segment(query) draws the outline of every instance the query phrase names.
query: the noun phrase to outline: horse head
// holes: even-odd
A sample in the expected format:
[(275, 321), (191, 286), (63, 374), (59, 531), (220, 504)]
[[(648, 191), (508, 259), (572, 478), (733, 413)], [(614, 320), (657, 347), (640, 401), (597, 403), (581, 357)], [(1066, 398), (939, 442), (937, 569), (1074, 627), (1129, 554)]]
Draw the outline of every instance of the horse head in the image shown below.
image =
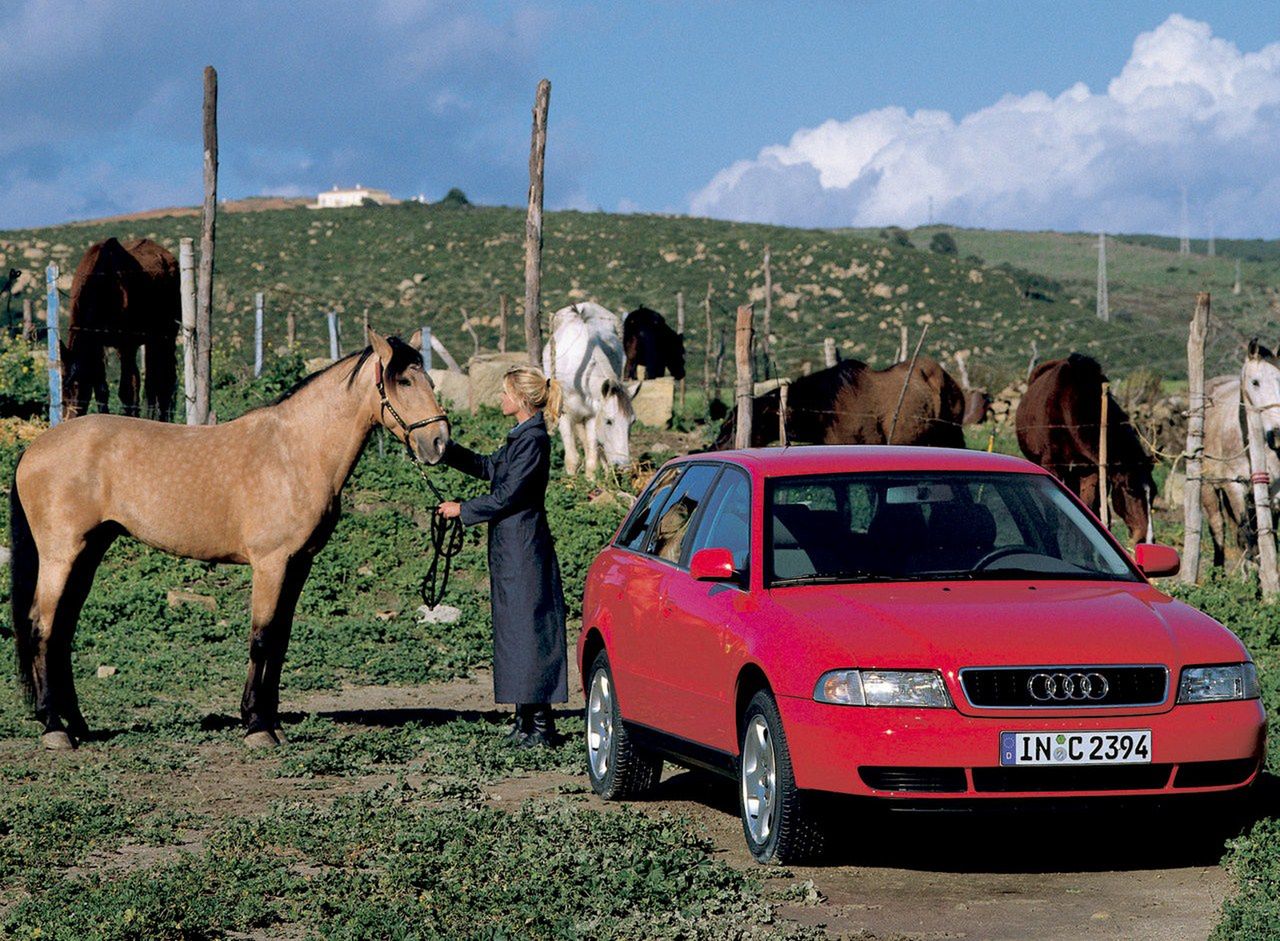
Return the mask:
[(615, 466), (624, 466), (630, 463), (629, 434), (631, 425), (636, 417), (631, 397), (623, 383), (615, 378), (606, 378), (601, 385), (599, 406), (595, 410), (594, 421), (596, 425), (597, 439), (608, 461)]
[(100, 386), (105, 387), (105, 349), (98, 344), (77, 344), (75, 349), (59, 341), (62, 379), (62, 417), (67, 420), (87, 413), (91, 397)]
[(1249, 343), (1247, 354), (1242, 367), (1240, 385), (1243, 404), (1259, 413), (1267, 445), (1273, 450), (1280, 451), (1280, 364), (1271, 352), (1254, 338)]
[(1115, 464), (1110, 487), (1111, 503), (1117, 514), (1125, 522), (1133, 542), (1151, 542), (1153, 537), (1153, 505), (1157, 493), (1150, 463)]
[(434, 465), (440, 461), (450, 438), (449, 423), (445, 412), (437, 400), (433, 383), (423, 366), (421, 355), (422, 331), (415, 331), (408, 344), (396, 337), (384, 337), (371, 329), (368, 333), (372, 355), (376, 358), (375, 381), (379, 400), (375, 407), (375, 422), (380, 423), (402, 442), (417, 462)]

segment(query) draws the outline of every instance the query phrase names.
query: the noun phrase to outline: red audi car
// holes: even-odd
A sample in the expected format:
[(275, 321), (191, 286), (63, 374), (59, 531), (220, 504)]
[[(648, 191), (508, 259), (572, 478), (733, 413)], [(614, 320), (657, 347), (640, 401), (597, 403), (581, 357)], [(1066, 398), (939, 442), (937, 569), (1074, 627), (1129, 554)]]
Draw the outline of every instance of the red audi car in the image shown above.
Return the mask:
[(778, 448), (689, 456), (663, 466), (588, 573), (578, 657), (588, 703), (586, 745), (590, 783), (606, 799), (635, 796), (657, 783), (665, 758), (736, 778), (745, 838), (756, 859), (786, 861), (818, 853), (826, 835), (822, 810), (831, 794), (920, 802), (1190, 794), (1242, 790), (1256, 779), (1265, 752), (1265, 717), (1251, 655), (1229, 629), (1153, 587), (1147, 577), (1175, 574), (1180, 560), (1171, 547), (1140, 543), (1132, 558), (1056, 478), (1022, 459), (971, 451), (877, 446)]

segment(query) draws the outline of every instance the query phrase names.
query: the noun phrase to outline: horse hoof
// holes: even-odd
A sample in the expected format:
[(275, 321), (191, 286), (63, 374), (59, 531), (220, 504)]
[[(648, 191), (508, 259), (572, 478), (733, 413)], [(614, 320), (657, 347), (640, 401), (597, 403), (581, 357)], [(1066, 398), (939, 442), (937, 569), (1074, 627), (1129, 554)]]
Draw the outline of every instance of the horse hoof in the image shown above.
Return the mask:
[(288, 740), (282, 729), (277, 728), (272, 731), (278, 745), (282, 745), (287, 744)]
[(280, 743), (275, 734), (270, 731), (262, 730), (247, 734), (244, 738), (244, 742), (247, 747), (254, 749), (274, 747)]
[(70, 736), (65, 731), (53, 731), (42, 734), (42, 744), (47, 750), (58, 751), (74, 750), (75, 745)]

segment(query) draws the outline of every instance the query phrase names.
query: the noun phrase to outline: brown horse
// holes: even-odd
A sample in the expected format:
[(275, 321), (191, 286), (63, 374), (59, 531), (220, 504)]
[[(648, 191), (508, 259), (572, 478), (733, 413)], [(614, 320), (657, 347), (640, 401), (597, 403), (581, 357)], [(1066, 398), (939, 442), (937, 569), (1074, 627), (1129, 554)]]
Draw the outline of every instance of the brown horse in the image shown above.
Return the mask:
[[(787, 430), (789, 442), (815, 444), (879, 444), (920, 445), (965, 448), (961, 425), (965, 405), (964, 394), (958, 383), (932, 358), (920, 356), (909, 375), (906, 361), (877, 372), (858, 360), (845, 360), (834, 366), (790, 382), (788, 391)], [(780, 392), (774, 390), (754, 398), (751, 445), (757, 448), (778, 440)], [(733, 447), (737, 409), (730, 410), (712, 448), (722, 450)]]
[[(1018, 406), (1015, 422), (1019, 447), (1029, 459), (1052, 472), (1097, 514), (1099, 507), (1099, 455), (1102, 383), (1107, 380), (1099, 364), (1091, 358), (1075, 352), (1067, 358), (1042, 363), (1031, 373), (1027, 389)], [(1156, 491), (1152, 475), (1153, 461), (1144, 448), (1124, 410), (1108, 394), (1107, 473), (1112, 507), (1128, 528), (1133, 541), (1151, 540), (1151, 504)]]
[(179, 270), (173, 255), (158, 243), (145, 238), (122, 243), (113, 237), (90, 246), (77, 266), (72, 283), (68, 339), (62, 347), (63, 377), (63, 417), (72, 418), (87, 412), (91, 394), (96, 399), (100, 412), (109, 411), (105, 361), (106, 348), (116, 348), (120, 361), (119, 395), (125, 415), (139, 415), (139, 390), (138, 347), (144, 347), (147, 415), (165, 421), (171, 417), (176, 382), (175, 343), (180, 321)]
[(340, 493), (374, 426), (385, 425), (421, 463), (438, 463), (449, 439), (449, 425), (420, 359), (420, 331), (408, 343), (369, 332), (371, 346), (305, 379), (275, 403), (216, 426), (178, 426), (119, 416), (93, 415), (54, 427), (37, 438), (21, 457), (11, 492), (12, 612), (20, 675), (42, 725), (47, 748), (70, 748), (89, 731), (79, 709), (71, 671), (71, 639), (97, 567), (112, 540), (122, 533), (175, 555), (213, 562), (253, 566), (249, 663), (241, 710), (249, 745), (277, 742), (279, 682), (297, 600), (316, 554), (326, 543), (340, 515)]

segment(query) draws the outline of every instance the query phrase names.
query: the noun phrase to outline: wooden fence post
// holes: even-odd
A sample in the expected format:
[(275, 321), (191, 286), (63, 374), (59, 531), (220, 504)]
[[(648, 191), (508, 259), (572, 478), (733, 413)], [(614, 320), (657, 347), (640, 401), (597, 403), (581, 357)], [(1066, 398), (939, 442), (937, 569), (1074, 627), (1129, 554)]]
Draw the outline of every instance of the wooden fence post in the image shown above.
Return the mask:
[(508, 310), (509, 300), (508, 296), (505, 292), (500, 294), (498, 334), (498, 351), (506, 354), (507, 348), (508, 318), (509, 314)]
[(1038, 350), (1037, 341), (1033, 339), (1031, 345), (1031, 352), (1026, 373), (1026, 380), (1029, 382), (1032, 373), (1037, 365), (1038, 359)]
[(1210, 306), (1210, 293), (1198, 292), (1188, 337), (1188, 422), (1186, 451), (1187, 465), (1184, 492), (1184, 541), (1179, 580), (1187, 584), (1195, 584), (1198, 580), (1201, 550), (1202, 507), (1201, 500), (1204, 421), (1205, 406), (1204, 383), (1204, 352)]
[(473, 341), (473, 356), (478, 356), (480, 352), (480, 345), (478, 336), (472, 324), (465, 308), (460, 308), (463, 329), (469, 334)]
[(196, 307), (195, 264), (193, 239), (184, 237), (180, 240), (179, 257), (182, 333), (184, 356), (184, 397), (186, 424), (191, 425), (200, 424), (196, 410), (196, 326), (197, 322)]
[(766, 243), (764, 250), (763, 263), (764, 291), (765, 289), (762, 340), (761, 347), (766, 364), (771, 360), (771, 344), (770, 340), (771, 332), (772, 298), (771, 254), (770, 246)]
[(292, 350), (296, 342), (296, 314), (294, 310), (290, 309), (286, 315), (286, 345), (288, 349)]
[(30, 297), (24, 297), (23, 302), (23, 331), (22, 335), (25, 343), (30, 343), (34, 342), (36, 334), (33, 318), (33, 303)]
[(263, 364), (264, 303), (264, 296), (262, 292), (255, 292), (255, 330), (254, 341), (255, 349), (254, 372), (255, 379), (261, 375)]
[[(1102, 382), (1101, 387), (1101, 398), (1099, 452), (1099, 491), (1100, 507), (1099, 518), (1104, 528), (1109, 530), (1111, 525), (1108, 486), (1108, 444), (1109, 382)], [(1135, 543), (1142, 537), (1135, 534)]]
[(787, 425), (789, 380), (781, 380), (779, 384), (779, 437), (780, 445), (784, 448), (788, 446)]
[(753, 306), (749, 304), (737, 307), (735, 343), (736, 385), (735, 405), (737, 410), (736, 421), (735, 448), (750, 448), (752, 435), (753, 391), (752, 356), (753, 326)]
[(529, 165), (530, 181), (525, 243), (525, 336), (530, 362), (536, 366), (541, 366), (541, 348), (542, 344), (540, 310), (541, 257), (543, 238), (543, 193), (548, 109), (549, 105), (550, 83), (546, 78), (538, 83), (535, 100)]
[(886, 443), (891, 445), (893, 443), (896, 426), (910, 380), (913, 374), (920, 351), (922, 347), (930, 325), (926, 322), (911, 357), (907, 372), (890, 425)]
[(827, 368), (834, 367), (837, 363), (837, 358), (835, 340), (831, 337), (826, 337), (823, 342), (824, 363)]
[(705, 335), (703, 381), (704, 398), (708, 407), (711, 401), (711, 373), (712, 351), (712, 332), (713, 328), (711, 312), (712, 282), (708, 281), (706, 295), (704, 301)]
[(59, 311), (59, 300), (57, 282), (59, 275), (58, 265), (49, 265), (46, 270), (47, 298), (47, 307), (46, 314), (49, 388), (50, 394), (49, 419), (51, 428), (62, 421), (62, 366), (60, 360)]
[(327, 314), (328, 327), (330, 347), (330, 359), (336, 362), (340, 357), (340, 352), (337, 313), (331, 310)]
[(1267, 602), (1273, 601), (1280, 590), (1280, 575), (1277, 571), (1276, 545), (1272, 522), (1272, 515), (1269, 484), (1270, 480), (1266, 460), (1268, 450), (1259, 409), (1250, 402), (1246, 388), (1246, 383), (1242, 373), (1240, 385), (1242, 400), (1246, 413), (1249, 458), (1250, 462), (1252, 491), (1255, 506), (1257, 537), (1259, 552), (1259, 573), (1263, 599)]
[(196, 348), (195, 363), (196, 385), (195, 408), (196, 424), (207, 424), (210, 418), (211, 360), (211, 319), (215, 249), (216, 203), (218, 158), (217, 151), (217, 74), (213, 66), (206, 66), (204, 74), (203, 123), (204, 152), (203, 163), (204, 196), (200, 256), (199, 262), (195, 344)]
[(726, 349), (726, 345), (725, 328), (722, 326), (719, 333), (715, 357), (714, 372), (714, 388), (717, 399), (719, 397), (722, 378), (723, 363)]
[(909, 343), (909, 334), (908, 327), (904, 324), (900, 324), (900, 340), (897, 358), (895, 362), (904, 362), (907, 358), (907, 351)]
[[(677, 304), (677, 332), (681, 340), (681, 350), (683, 351), (685, 328), (685, 316), (684, 293), (682, 290), (677, 292), (676, 298)], [(682, 414), (685, 406), (685, 378), (679, 379), (679, 408)]]

